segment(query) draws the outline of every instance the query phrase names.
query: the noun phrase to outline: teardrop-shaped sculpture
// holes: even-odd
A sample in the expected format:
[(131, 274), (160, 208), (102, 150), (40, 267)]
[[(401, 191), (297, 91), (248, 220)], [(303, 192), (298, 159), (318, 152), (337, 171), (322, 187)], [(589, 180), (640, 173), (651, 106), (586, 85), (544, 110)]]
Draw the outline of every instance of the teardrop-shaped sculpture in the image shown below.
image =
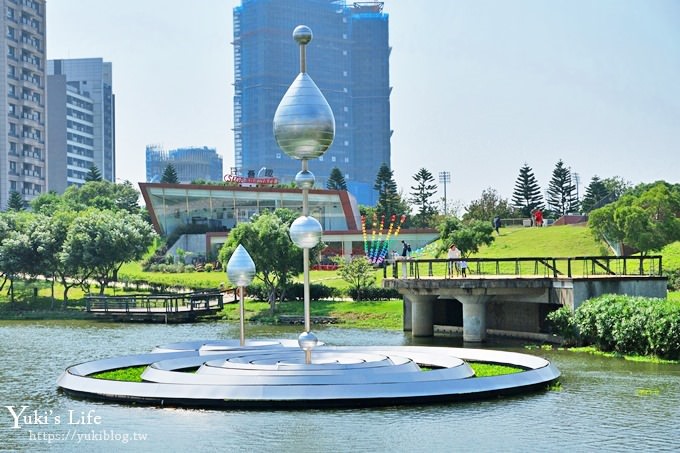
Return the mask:
[(333, 113), (327, 101), (314, 82), (307, 73), (300, 73), (291, 85), (282, 99), (274, 115), (273, 130), (275, 138), (280, 148), (289, 156), (296, 159), (310, 159), (317, 158), (324, 154), (333, 142), (335, 131), (335, 122)]
[(255, 276), (256, 270), (255, 264), (245, 248), (240, 243), (230, 258), (227, 265), (227, 274), (230, 282), (236, 286), (241, 287), (248, 286)]

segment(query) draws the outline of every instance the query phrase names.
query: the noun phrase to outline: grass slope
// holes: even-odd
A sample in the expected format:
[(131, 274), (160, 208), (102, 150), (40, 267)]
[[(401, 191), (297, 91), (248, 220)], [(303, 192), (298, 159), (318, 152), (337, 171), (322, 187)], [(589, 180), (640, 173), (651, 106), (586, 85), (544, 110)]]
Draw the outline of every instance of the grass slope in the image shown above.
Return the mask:
[(553, 226), (541, 228), (530, 228), (526, 227), (504, 228), (500, 230), (500, 236), (495, 236), (495, 241), (489, 246), (483, 246), (475, 257), (486, 258), (527, 257), (561, 257), (584, 256), (599, 256), (609, 254), (605, 246), (594, 238), (589, 228), (583, 224), (577, 225)]

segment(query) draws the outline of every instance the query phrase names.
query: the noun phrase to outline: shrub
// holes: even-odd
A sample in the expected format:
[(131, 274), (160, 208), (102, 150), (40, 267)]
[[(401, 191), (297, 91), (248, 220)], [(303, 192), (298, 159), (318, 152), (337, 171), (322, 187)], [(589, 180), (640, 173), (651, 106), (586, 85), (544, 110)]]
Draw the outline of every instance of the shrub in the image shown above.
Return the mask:
[[(587, 301), (577, 309), (574, 318), (574, 324), (578, 329), (582, 341), (586, 344), (593, 344), (603, 351), (614, 351), (624, 354), (654, 355), (667, 359), (677, 359), (680, 355), (680, 305), (666, 300), (610, 294)], [(559, 321), (560, 315), (550, 315), (554, 316)]]
[[(314, 301), (331, 299), (339, 296), (339, 291), (335, 288), (329, 287), (323, 284), (310, 284), (310, 300)], [(304, 300), (304, 285), (301, 283), (294, 283), (287, 288), (285, 295), (287, 300)]]
[(680, 269), (673, 269), (664, 271), (665, 276), (668, 278), (667, 288), (671, 291), (680, 291)]
[(212, 272), (214, 267), (212, 263), (206, 263), (204, 266), (204, 271), (207, 272)]
[(394, 289), (377, 287), (373, 286), (374, 287), (370, 287), (362, 289), (359, 296), (357, 289), (353, 288), (348, 291), (348, 295), (354, 300), (375, 301), (395, 299), (400, 298), (400, 295), (397, 290)]
[(562, 337), (567, 344), (578, 344), (579, 332), (575, 322), (574, 315), (569, 307), (564, 306), (549, 313), (547, 318), (550, 322), (553, 332)]

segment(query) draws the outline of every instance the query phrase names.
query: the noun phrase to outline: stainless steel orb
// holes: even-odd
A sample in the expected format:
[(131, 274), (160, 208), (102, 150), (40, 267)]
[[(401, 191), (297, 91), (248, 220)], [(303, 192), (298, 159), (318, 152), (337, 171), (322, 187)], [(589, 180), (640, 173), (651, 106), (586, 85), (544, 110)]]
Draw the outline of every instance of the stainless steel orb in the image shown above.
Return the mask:
[(227, 263), (227, 274), (230, 281), (233, 285), (241, 287), (248, 286), (255, 276), (256, 270), (255, 264), (245, 248), (240, 243)]
[(318, 221), (314, 217), (308, 216), (300, 216), (290, 225), (289, 234), (291, 239), (299, 248), (312, 248), (318, 244), (322, 235), (322, 227)]
[(273, 123), (273, 131), (278, 146), (289, 156), (296, 159), (313, 159), (322, 156), (333, 142), (335, 131), (335, 122), (333, 113), (328, 103), (310, 76), (305, 73), (300, 73), (291, 85), (282, 99), (275, 113)]
[(307, 170), (302, 170), (296, 174), (295, 181), (296, 185), (301, 188), (307, 188), (309, 189), (313, 187), (315, 182), (315, 177), (313, 173)]
[(299, 335), (298, 339), (298, 343), (301, 349), (305, 351), (310, 351), (314, 349), (318, 344), (318, 340), (316, 336), (311, 332), (304, 332)]
[(305, 45), (309, 43), (313, 38), (313, 34), (311, 30), (308, 26), (304, 25), (299, 25), (294, 29), (293, 33), (293, 37), (296, 42), (301, 45)]

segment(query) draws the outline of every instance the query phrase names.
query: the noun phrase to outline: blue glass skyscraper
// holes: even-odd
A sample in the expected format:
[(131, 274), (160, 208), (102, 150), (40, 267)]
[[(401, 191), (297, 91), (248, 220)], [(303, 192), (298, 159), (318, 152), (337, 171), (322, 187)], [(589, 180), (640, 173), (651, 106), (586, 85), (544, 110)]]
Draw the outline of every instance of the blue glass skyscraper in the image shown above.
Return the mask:
[(234, 58), (235, 82), (234, 105), (235, 163), (240, 174), (267, 168), (284, 183), (292, 181), (299, 170), (299, 163), (285, 155), (276, 144), (272, 131), (272, 120), (277, 107), (287, 88), (299, 72), (298, 48), (292, 43), (292, 32), (296, 25), (305, 24), (313, 30), (314, 38), (307, 48), (307, 71), (329, 102), (335, 116), (336, 133), (334, 142), (323, 157), (310, 163), (310, 170), (316, 175), (317, 187), (324, 187), (332, 168), (337, 167), (344, 174), (349, 190), (361, 204), (373, 205), (378, 197), (373, 188), (380, 165), (390, 165), (390, 131), (388, 15), (383, 13), (383, 2), (365, 2), (349, 3), (331, 0), (244, 0), (234, 10)]

